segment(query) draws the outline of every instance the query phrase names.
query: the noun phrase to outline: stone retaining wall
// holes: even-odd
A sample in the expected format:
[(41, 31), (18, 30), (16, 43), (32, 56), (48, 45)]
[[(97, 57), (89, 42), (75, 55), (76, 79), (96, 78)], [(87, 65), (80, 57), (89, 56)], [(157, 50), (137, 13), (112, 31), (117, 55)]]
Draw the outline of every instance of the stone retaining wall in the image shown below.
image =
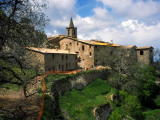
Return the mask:
[(63, 95), (66, 92), (71, 90), (72, 89), (82, 89), (87, 85), (94, 80), (98, 78), (103, 79), (107, 79), (107, 77), (109, 73), (109, 71), (105, 70), (92, 70), (92, 71), (81, 73), (75, 74), (77, 75), (70, 76), (66, 78), (60, 79), (62, 80), (55, 81), (52, 87), (52, 90), (51, 90), (53, 94), (56, 90), (59, 95)]
[(53, 104), (51, 106), (54, 118), (52, 119), (59, 120), (65, 120), (67, 119), (63, 117), (61, 110), (59, 106), (59, 97), (62, 95), (64, 95), (64, 93), (73, 89), (79, 89), (79, 90), (84, 88), (87, 85), (94, 80), (98, 78), (103, 79), (107, 79), (107, 77), (109, 73), (109, 71), (107, 70), (93, 70), (91, 71), (87, 71), (76, 74), (72, 76), (55, 81), (54, 84), (53, 84), (51, 89), (52, 93), (51, 92), (52, 96), (52, 102)]

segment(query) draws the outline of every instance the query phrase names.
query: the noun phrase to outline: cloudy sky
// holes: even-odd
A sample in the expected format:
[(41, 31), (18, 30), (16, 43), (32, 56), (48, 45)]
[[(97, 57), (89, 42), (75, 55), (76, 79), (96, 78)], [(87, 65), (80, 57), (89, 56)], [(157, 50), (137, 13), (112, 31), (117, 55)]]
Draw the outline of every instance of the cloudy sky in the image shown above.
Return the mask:
[(102, 40), (110, 42), (112, 39), (114, 43), (118, 43), (124, 45), (129, 45), (133, 44), (139, 46), (153, 46), (160, 49), (160, 0), (47, 0), (48, 8), (44, 11), (50, 20), (48, 25), (46, 26), (45, 30), (48, 36), (51, 36), (59, 34), (66, 34), (65, 28), (69, 25), (69, 21), (72, 16), (75, 25), (78, 29), (78, 38), (86, 40), (95, 39)]

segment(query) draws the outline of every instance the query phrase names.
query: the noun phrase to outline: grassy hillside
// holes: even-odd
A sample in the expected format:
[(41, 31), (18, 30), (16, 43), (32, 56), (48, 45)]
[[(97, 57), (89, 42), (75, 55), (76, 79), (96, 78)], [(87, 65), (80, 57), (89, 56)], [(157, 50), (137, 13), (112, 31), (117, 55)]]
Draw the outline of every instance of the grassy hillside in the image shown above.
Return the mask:
[[(109, 120), (121, 120), (125, 118), (125, 119), (132, 120), (160, 120), (160, 109), (154, 108), (155, 109), (148, 108), (142, 104), (139, 97), (135, 95), (131, 94), (128, 93), (122, 90), (117, 90), (109, 85), (106, 80), (97, 79), (87, 86), (82, 90), (80, 91), (75, 89), (70, 92), (65, 93), (65, 95), (60, 97), (60, 107), (62, 111), (64, 116), (70, 120), (95, 120), (95, 119), (92, 112), (93, 108), (103, 104), (107, 104), (107, 103), (111, 104), (113, 110), (109, 118)], [(115, 95), (119, 95), (118, 101), (111, 101), (109, 96), (113, 94)], [(157, 104), (157, 108), (158, 106), (160, 101), (158, 96), (155, 100)]]
[(78, 120), (76, 119), (83, 120), (93, 120), (94, 118), (92, 114), (92, 112), (93, 108), (99, 105), (108, 103), (111, 102), (107, 99), (107, 95), (111, 93), (112, 92), (112, 88), (108, 85), (106, 81), (98, 79), (94, 81), (82, 90), (81, 91), (75, 90), (70, 91), (72, 92), (67, 92), (64, 96), (60, 97), (60, 106), (62, 109), (62, 111), (66, 113), (66, 117), (67, 115), (70, 119), (71, 120)]

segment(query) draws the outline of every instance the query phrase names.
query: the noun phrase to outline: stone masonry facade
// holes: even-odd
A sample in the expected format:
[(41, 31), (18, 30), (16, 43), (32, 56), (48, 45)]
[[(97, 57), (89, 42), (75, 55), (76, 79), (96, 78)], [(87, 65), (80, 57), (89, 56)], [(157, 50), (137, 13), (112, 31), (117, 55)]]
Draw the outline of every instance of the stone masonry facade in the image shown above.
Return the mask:
[[(52, 55), (46, 52), (45, 55), (44, 64), (45, 62), (45, 71), (54, 70), (61, 71), (79, 69), (88, 69), (93, 68), (97, 66), (102, 65), (112, 56), (123, 56), (123, 55), (127, 56), (130, 60), (144, 64), (148, 64), (146, 65), (152, 64), (153, 58), (153, 47), (149, 46), (145, 47), (139, 47), (132, 45), (128, 46), (124, 46), (116, 44), (106, 42), (97, 40), (81, 40), (77, 38), (77, 28), (75, 27), (74, 26), (72, 18), (69, 25), (70, 26), (66, 28), (67, 30), (67, 35), (61, 35), (50, 37), (49, 36), (48, 41), (44, 49), (49, 49), (54, 51), (55, 52), (51, 53), (55, 55)], [(60, 50), (61, 54), (60, 54), (55, 50)], [(64, 54), (63, 61), (61, 60), (63, 55), (61, 55)], [(118, 51), (123, 50), (123, 53)], [(57, 56), (58, 57), (53, 57), (53, 56)], [(72, 62), (70, 64), (69, 60), (70, 61)], [(69, 57), (64, 57), (67, 56)], [(64, 62), (67, 61), (69, 62)]]

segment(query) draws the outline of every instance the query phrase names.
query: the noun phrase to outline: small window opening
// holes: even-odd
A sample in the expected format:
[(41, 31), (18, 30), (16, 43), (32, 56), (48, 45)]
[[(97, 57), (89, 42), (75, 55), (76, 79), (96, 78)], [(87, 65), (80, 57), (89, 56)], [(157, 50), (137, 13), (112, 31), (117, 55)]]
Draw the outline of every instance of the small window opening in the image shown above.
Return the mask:
[(66, 60), (68, 60), (68, 56), (66, 54)]
[(61, 69), (62, 67), (62, 72), (64, 70), (64, 66), (62, 64)]
[(141, 50), (140, 53), (140, 55), (144, 55), (144, 51)]
[(92, 56), (92, 53), (90, 51), (90, 56)]
[(72, 33), (73, 33), (74, 36), (75, 34), (75, 30), (74, 29)]
[(62, 54), (62, 60), (64, 60), (64, 56)]
[(111, 50), (110, 55), (113, 55), (113, 51), (112, 52)]
[(85, 49), (83, 44), (82, 48), (83, 52)]
[(66, 69), (68, 69), (68, 64), (66, 64)]

